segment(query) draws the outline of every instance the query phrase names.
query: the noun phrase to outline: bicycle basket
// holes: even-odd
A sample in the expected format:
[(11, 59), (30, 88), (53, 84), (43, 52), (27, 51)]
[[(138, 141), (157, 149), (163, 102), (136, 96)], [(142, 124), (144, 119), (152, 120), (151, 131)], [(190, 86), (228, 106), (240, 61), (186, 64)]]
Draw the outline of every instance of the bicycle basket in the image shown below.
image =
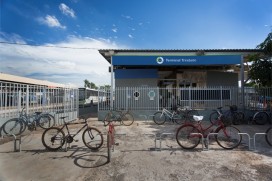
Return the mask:
[(236, 105), (232, 105), (231, 107), (230, 105), (230, 111), (237, 111), (237, 106)]
[(222, 115), (221, 118), (222, 123), (226, 126), (228, 126), (232, 125), (232, 121), (231, 118), (224, 115)]

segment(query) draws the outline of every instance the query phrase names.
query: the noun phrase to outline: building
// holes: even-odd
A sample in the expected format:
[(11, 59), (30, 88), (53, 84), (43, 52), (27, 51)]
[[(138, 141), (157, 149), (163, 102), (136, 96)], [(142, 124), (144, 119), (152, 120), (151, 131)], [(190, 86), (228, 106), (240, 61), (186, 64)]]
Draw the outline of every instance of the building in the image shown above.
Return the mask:
[[(244, 103), (244, 88), (243, 81), (247, 75), (247, 70), (244, 64), (249, 54), (262, 53), (262, 50), (254, 49), (222, 49), (186, 50), (134, 50), (112, 49), (103, 49), (98, 52), (109, 62), (110, 66), (109, 70), (111, 73), (111, 103), (110, 107), (114, 109), (119, 109), (123, 107), (132, 107), (138, 110), (156, 109), (158, 110), (164, 107), (170, 107), (174, 104), (173, 101), (180, 104), (195, 107), (214, 107), (224, 104), (237, 104)], [(117, 90), (123, 87), (133, 87), (132, 90), (128, 90), (120, 96)]]

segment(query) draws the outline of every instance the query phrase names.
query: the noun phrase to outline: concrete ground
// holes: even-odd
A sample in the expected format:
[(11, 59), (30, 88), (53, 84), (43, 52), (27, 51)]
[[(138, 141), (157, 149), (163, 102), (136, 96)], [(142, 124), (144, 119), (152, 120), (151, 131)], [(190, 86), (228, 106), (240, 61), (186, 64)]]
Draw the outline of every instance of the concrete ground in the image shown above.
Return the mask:
[[(64, 180), (69, 181), (80, 180), (93, 180), (97, 181), (112, 180), (120, 181), (143, 180), (218, 180), (263, 180), (272, 181), (272, 148), (265, 142), (264, 135), (260, 135), (256, 136), (256, 150), (252, 151), (248, 150), (248, 138), (243, 135), (243, 142), (237, 149), (231, 150), (225, 150), (218, 146), (216, 142), (211, 140), (209, 151), (203, 151), (201, 145), (192, 150), (185, 150), (181, 149), (175, 140), (174, 135), (168, 135), (162, 139), (160, 151), (155, 149), (154, 135), (158, 135), (162, 133), (175, 133), (179, 125), (169, 123), (161, 126), (156, 125), (151, 121), (146, 122), (140, 121), (135, 121), (133, 125), (128, 127), (122, 126), (116, 123), (116, 140), (119, 144), (112, 153), (112, 160), (108, 162), (106, 143), (104, 139), (104, 145), (99, 151), (93, 152), (86, 148), (81, 139), (81, 133), (78, 142), (73, 142), (67, 152), (63, 149), (56, 152), (47, 151), (41, 143), (41, 135), (44, 130), (38, 130), (27, 135), (22, 138), (21, 152), (14, 152), (14, 141), (9, 141), (0, 145), (0, 181), (12, 181), (37, 180), (41, 181), (54, 180)], [(241, 132), (247, 132), (252, 138), (255, 132), (264, 132), (269, 126), (246, 125), (238, 126)], [(89, 120), (89, 125), (94, 126), (106, 134), (107, 130), (95, 117)], [(156, 147), (159, 148), (161, 142), (157, 140)], [(79, 125), (74, 125), (71, 129), (76, 130)], [(251, 141), (251, 147), (253, 147), (252, 140)]]

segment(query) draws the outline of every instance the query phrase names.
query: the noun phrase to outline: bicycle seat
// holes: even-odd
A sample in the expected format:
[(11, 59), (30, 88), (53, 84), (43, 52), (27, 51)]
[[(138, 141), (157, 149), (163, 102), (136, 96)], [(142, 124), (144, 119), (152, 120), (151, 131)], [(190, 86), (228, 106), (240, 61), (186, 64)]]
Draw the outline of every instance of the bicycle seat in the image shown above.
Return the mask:
[(202, 121), (204, 117), (205, 116), (201, 116), (193, 115), (193, 120), (196, 121)]
[(221, 110), (223, 108), (224, 107), (220, 107), (216, 108)]
[(38, 115), (39, 115), (43, 112), (34, 112)]

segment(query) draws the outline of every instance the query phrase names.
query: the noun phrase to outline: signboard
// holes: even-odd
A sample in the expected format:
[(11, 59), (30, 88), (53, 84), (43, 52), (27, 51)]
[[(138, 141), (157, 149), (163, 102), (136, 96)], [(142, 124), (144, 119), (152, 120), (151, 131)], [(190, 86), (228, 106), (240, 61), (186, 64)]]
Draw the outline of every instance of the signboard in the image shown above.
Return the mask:
[(119, 65), (148, 65), (163, 66), (167, 66), (188, 65), (227, 65), (240, 64), (241, 60), (241, 56), (239, 55), (210, 55), (208, 56), (113, 56), (112, 59), (112, 63), (114, 66)]

